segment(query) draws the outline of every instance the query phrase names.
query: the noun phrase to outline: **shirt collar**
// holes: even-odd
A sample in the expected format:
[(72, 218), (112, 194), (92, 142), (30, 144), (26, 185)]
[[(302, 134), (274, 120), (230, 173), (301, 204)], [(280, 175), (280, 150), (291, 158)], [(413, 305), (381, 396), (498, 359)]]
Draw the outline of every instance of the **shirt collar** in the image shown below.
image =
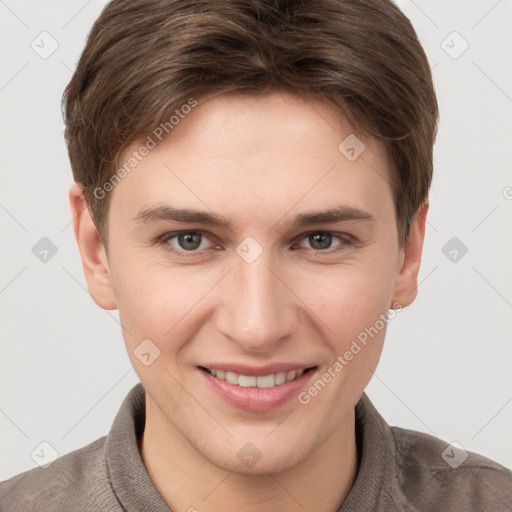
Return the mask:
[(356, 426), (356, 438), (358, 453), (358, 471), (356, 479), (339, 512), (368, 512), (380, 510), (392, 510), (398, 512), (404, 512), (408, 510), (396, 473), (395, 446), (394, 439), (389, 426), (373, 405), (367, 395), (363, 393), (355, 408)]
[[(396, 473), (395, 448), (392, 434), (389, 426), (375, 408), (364, 392), (355, 407), (356, 427), (356, 436), (359, 466), (355, 481), (339, 512), (366, 512), (385, 509), (389, 506), (396, 511), (406, 510)], [(105, 455), (112, 487), (119, 501), (127, 511), (150, 510), (157, 512), (171, 512), (150, 478), (139, 451), (139, 442), (144, 430), (145, 420), (145, 390), (139, 382), (128, 394), (124, 400), (107, 437), (105, 447)]]
[(137, 383), (131, 390), (125, 398), (116, 416), (111, 429), (107, 437), (105, 447), (105, 455), (111, 483), (114, 492), (125, 510), (129, 512), (144, 510), (150, 510), (156, 512), (171, 512), (150, 478), (139, 450), (139, 442), (145, 427), (145, 391), (141, 383)]

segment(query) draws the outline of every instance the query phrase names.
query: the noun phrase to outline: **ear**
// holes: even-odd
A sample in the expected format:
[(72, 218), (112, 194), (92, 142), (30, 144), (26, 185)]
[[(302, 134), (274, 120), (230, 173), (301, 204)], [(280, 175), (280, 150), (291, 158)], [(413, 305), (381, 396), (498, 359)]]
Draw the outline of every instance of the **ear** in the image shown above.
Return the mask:
[(83, 193), (83, 189), (81, 185), (75, 182), (71, 187), (69, 191), (69, 199), (73, 221), (75, 237), (78, 244), (83, 266), (84, 273), (87, 283), (89, 293), (96, 304), (102, 308), (108, 310), (112, 310), (117, 308), (115, 297), (111, 281), (110, 274), (109, 265), (105, 249), (90, 215)]
[(430, 205), (426, 202), (418, 211), (412, 220), (407, 241), (404, 248), (401, 248), (399, 262), (399, 272), (396, 278), (395, 283), (393, 297), (393, 302), (397, 302), (403, 307), (410, 305), (417, 296), (417, 279), (420, 267), (425, 231), (426, 216)]

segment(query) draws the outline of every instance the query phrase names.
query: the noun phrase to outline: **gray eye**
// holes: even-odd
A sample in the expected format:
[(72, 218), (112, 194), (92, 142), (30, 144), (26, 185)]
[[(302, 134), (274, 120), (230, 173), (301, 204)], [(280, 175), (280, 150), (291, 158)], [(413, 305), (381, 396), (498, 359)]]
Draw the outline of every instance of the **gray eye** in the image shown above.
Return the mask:
[[(324, 232), (317, 232), (306, 236), (304, 240), (306, 240), (310, 243), (312, 250), (319, 250), (319, 251), (328, 249), (334, 246), (332, 242), (334, 238), (335, 239), (341, 240), (339, 236), (330, 233)], [(339, 243), (334, 245), (341, 245)]]
[(196, 250), (200, 246), (202, 235), (198, 233), (183, 233), (178, 236), (178, 241), (181, 248), (185, 250)]
[(166, 237), (165, 242), (173, 246), (176, 251), (180, 252), (192, 252), (207, 249), (209, 241), (203, 232), (189, 231), (185, 231), (183, 232), (173, 234)]
[(317, 233), (319, 234), (310, 235), (309, 238), (313, 243), (312, 244), (313, 248), (317, 250), (326, 249), (330, 247), (332, 240), (332, 236), (328, 234), (322, 233)]

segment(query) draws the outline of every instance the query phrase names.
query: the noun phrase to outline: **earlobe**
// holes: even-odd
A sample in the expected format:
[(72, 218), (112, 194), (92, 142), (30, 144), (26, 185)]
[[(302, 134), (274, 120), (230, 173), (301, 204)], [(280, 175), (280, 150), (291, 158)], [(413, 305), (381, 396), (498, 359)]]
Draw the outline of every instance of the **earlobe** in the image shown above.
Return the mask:
[(117, 308), (116, 302), (111, 280), (108, 260), (105, 249), (94, 224), (85, 200), (82, 186), (74, 182), (69, 191), (69, 199), (75, 236), (81, 256), (84, 273), (87, 283), (89, 293), (96, 304), (106, 310), (112, 310)]
[(417, 296), (417, 280), (420, 267), (425, 231), (426, 216), (430, 205), (426, 202), (418, 211), (412, 221), (407, 241), (404, 248), (400, 252), (400, 260), (398, 264), (398, 273), (395, 282), (393, 297), (393, 303), (398, 303), (401, 307), (405, 307), (411, 304)]

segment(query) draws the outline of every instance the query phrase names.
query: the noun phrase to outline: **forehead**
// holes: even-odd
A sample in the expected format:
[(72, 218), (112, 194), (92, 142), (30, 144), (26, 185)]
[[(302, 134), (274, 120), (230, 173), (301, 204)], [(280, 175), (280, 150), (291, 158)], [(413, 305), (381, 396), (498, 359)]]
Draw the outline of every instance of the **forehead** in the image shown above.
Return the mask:
[[(112, 191), (111, 208), (133, 219), (141, 209), (153, 204), (171, 204), (175, 207), (186, 207), (227, 213), (239, 211), (241, 222), (268, 215), (268, 221), (293, 209), (295, 213), (310, 209), (318, 210), (318, 206), (333, 207), (343, 205), (372, 211), (377, 215), (391, 204), (390, 172), (385, 148), (377, 140), (357, 134), (340, 112), (329, 104), (310, 98), (302, 98), (295, 95), (274, 92), (260, 97), (236, 94), (223, 94), (199, 103), (186, 114), (182, 114), (170, 133), (160, 140), (153, 135), (154, 145)], [(146, 139), (131, 146), (125, 153), (125, 161), (138, 152)]]

